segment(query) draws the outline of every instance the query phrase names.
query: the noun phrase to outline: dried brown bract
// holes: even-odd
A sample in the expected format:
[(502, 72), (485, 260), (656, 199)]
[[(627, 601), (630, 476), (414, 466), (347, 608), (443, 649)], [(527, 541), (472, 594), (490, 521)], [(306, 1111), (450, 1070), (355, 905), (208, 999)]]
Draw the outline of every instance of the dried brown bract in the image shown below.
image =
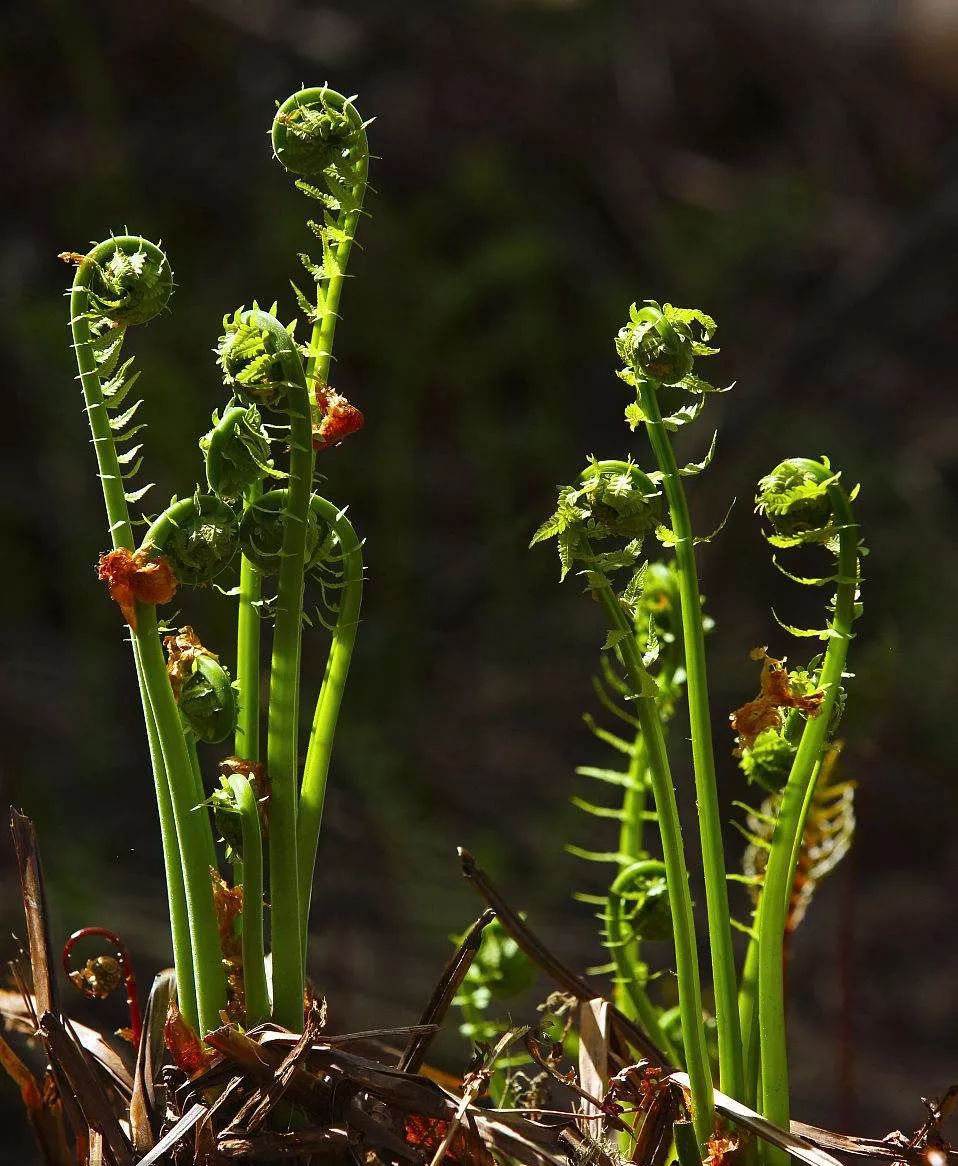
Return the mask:
[(785, 658), (777, 659), (768, 655), (765, 646), (751, 650), (750, 659), (763, 661), (759, 695), (746, 703), (730, 715), (730, 723), (738, 738), (737, 757), (745, 749), (753, 746), (758, 736), (767, 728), (780, 729), (783, 723), (782, 709), (795, 709), (813, 717), (819, 713), (825, 693), (820, 690), (809, 695), (794, 691), (792, 678), (785, 665)]
[(98, 578), (107, 583), (110, 597), (120, 607), (125, 620), (132, 630), (136, 631), (137, 627), (135, 605), (137, 601), (147, 604), (161, 604), (171, 601), (177, 589), (177, 580), (167, 559), (155, 551), (138, 550), (132, 552), (126, 548), (119, 548), (100, 556), (98, 564)]

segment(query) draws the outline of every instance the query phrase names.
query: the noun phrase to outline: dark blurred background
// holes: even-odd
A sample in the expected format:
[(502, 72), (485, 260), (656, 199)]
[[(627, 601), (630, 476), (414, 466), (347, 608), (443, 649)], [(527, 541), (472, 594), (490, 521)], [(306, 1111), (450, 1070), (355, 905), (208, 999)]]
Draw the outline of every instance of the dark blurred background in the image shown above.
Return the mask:
[[(954, 695), (958, 678), (958, 426), (953, 369), (958, 229), (958, 10), (946, 0), (672, 0), (667, 4), (556, 0), (318, 4), (263, 0), (127, 5), (49, 0), (5, 9), (0, 69), (6, 133), (0, 255), (7, 447), (0, 468), (5, 602), (2, 796), (38, 821), (57, 936), (94, 921), (126, 935), (146, 982), (169, 957), (158, 832), (132, 673), (118, 618), (92, 571), (107, 534), (66, 331), (68, 273), (55, 256), (124, 226), (165, 241), (179, 282), (173, 313), (132, 339), (144, 377), (152, 508), (190, 489), (201, 467), (195, 441), (223, 396), (211, 353), (223, 313), (256, 297), (289, 313), (308, 207), (271, 158), (266, 135), (275, 102), (305, 82), (358, 92), (378, 160), (337, 341), (336, 386), (367, 412), (367, 430), (324, 459), (329, 489), (366, 537), (369, 583), (360, 640), (341, 725), (316, 884), (311, 974), (329, 999), (333, 1027), (413, 1022), (477, 901), (460, 877), (454, 846), (466, 843), (560, 953), (581, 967), (601, 960), (592, 919), (571, 892), (599, 889), (603, 873), (564, 853), (565, 842), (606, 848), (612, 836), (570, 806), (575, 765), (609, 760), (583, 727), (601, 634), (597, 613), (573, 581), (560, 588), (552, 550), (525, 551), (529, 536), (588, 454), (647, 456), (620, 421), (627, 394), (613, 376), (612, 338), (634, 298), (702, 306), (720, 320), (714, 379), (737, 382), (681, 440), (681, 453), (699, 458), (719, 426), (718, 459), (690, 488), (696, 524), (704, 533), (739, 499), (723, 535), (700, 554), (704, 590), (718, 627), (711, 638), (714, 713), (724, 804), (745, 795), (725, 719), (756, 690), (755, 644), (803, 662), (812, 651), (773, 624), (771, 605), (790, 623), (816, 623), (820, 598), (777, 577), (750, 506), (756, 479), (784, 455), (827, 453), (863, 491), (859, 508), (871, 552), (845, 733), (845, 774), (860, 781), (855, 856), (822, 889), (793, 945), (791, 1026), (797, 1115), (874, 1134), (922, 1121), (920, 1101), (958, 1079), (958, 936)], [(226, 605), (194, 593), (182, 605), (207, 642), (231, 655)], [(9, 846), (1, 846), (3, 935), (22, 931)], [(316, 691), (326, 649), (320, 635), (307, 642), (305, 692)], [(446, 1068), (461, 1069), (467, 1050), (450, 1038), (440, 1053)], [(676, 778), (688, 812), (690, 776), (681, 746)], [(16, 1110), (16, 1090), (2, 1079), (0, 1105)]]

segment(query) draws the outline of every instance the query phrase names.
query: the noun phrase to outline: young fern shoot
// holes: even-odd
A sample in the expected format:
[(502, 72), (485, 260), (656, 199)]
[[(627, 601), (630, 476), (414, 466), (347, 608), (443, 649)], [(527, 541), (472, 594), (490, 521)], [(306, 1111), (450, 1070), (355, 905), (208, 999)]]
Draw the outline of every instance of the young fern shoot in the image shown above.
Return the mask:
[[(364, 125), (352, 101), (326, 88), (300, 91), (281, 106), (272, 130), (275, 154), (287, 169), (304, 176), (296, 185), (323, 204), (322, 223), (309, 223), (322, 244), (322, 262), (305, 264), (317, 283), (315, 303), (296, 293), (313, 329), (309, 345), (302, 350), (272, 310), (241, 309), (226, 319), (216, 353), (231, 397), (201, 442), (206, 482), (154, 519), (137, 547), (128, 507), (146, 494), (127, 485), (142, 463), (141, 446), (119, 450), (142, 429), (136, 405), (123, 407), (137, 376), (120, 357), (126, 328), (149, 321), (165, 308), (174, 287), (169, 263), (158, 247), (136, 236), (112, 237), (86, 255), (63, 255), (78, 266), (70, 303), (75, 348), (104, 496), (113, 549), (101, 556), (98, 569), (131, 632), (161, 822), (176, 970), (179, 1015), (172, 1027), (184, 1047), (220, 1025), (222, 1010), (250, 1025), (271, 1018), (296, 1031), (302, 1026), (308, 905), (324, 794), (334, 737), (358, 622), (362, 590), (362, 546), (342, 508), (312, 492), (316, 456), (361, 426), (362, 416), (326, 384), (345, 269), (365, 193), (368, 152)], [(237, 597), (237, 680), (189, 625), (160, 634), (155, 608), (183, 588), (215, 582), (224, 595)], [(319, 617), (333, 636), (304, 770), (299, 769), (300, 680), (306, 581), (316, 582), (335, 623)], [(232, 739), (235, 755), (221, 762), (221, 789), (207, 797), (199, 748)], [(261, 746), (260, 645), (263, 623), (273, 621), (265, 748)], [(225, 839), (235, 887), (221, 878), (209, 809)], [(268, 883), (273, 990), (267, 983), (264, 911)], [(278, 469), (271, 454), (281, 437), (289, 463)], [(264, 581), (276, 576), (276, 595), (264, 597)], [(232, 924), (241, 911), (241, 938)], [(263, 424), (264, 412), (280, 424)]]
[[(707, 395), (717, 390), (693, 371), (696, 360), (718, 352), (709, 343), (715, 330), (715, 321), (697, 309), (682, 309), (649, 301), (641, 308), (632, 305), (629, 322), (620, 330), (615, 346), (625, 365), (618, 375), (637, 393), (626, 414), (632, 428), (643, 423), (658, 465), (656, 480), (661, 482), (667, 501), (672, 529), (667, 541), (674, 546), (681, 602), (692, 750), (715, 999), (721, 1090), (739, 1099), (743, 1092), (743, 1067), (734, 958), (711, 725), (704, 636), (693, 530), (682, 478), (703, 471), (711, 459), (715, 440), (703, 463), (679, 469), (669, 434), (699, 413)], [(662, 388), (675, 386), (697, 398), (690, 413), (664, 417), (659, 400)]]
[[(818, 461), (795, 457), (784, 461), (760, 482), (756, 507), (772, 527), (768, 539), (776, 547), (787, 548), (805, 544), (821, 544), (837, 557), (837, 570), (826, 580), (797, 580), (801, 582), (834, 582), (836, 587), (829, 623), (822, 631), (809, 632), (787, 627), (792, 634), (817, 636), (828, 643), (816, 677), (816, 686), (822, 696), (816, 712), (805, 723), (783, 792), (767, 862), (764, 885), (757, 916), (758, 948), (758, 1019), (760, 1035), (762, 1109), (768, 1119), (786, 1130), (790, 1119), (784, 1001), (783, 948), (793, 881), (805, 824), (836, 712), (841, 710), (840, 697), (852, 627), (861, 610), (858, 595), (861, 549), (859, 528), (851, 506), (857, 490), (848, 493), (826, 459)], [(770, 1146), (767, 1159), (771, 1166), (785, 1166), (788, 1154)]]
[[(705, 1035), (691, 898), (680, 822), (657, 701), (659, 690), (639, 652), (634, 633), (636, 606), (641, 596), (643, 567), (640, 559), (644, 538), (661, 525), (661, 496), (654, 482), (632, 462), (592, 462), (583, 472), (577, 485), (560, 488), (557, 510), (535, 533), (532, 544), (556, 537), (563, 579), (576, 566), (602, 609), (609, 627), (605, 647), (615, 651), (625, 675), (645, 745), (670, 899), (685, 1060), (691, 1083), (693, 1120), (697, 1138), (703, 1147), (713, 1126), (713, 1089)], [(629, 571), (628, 583), (618, 592), (611, 580), (622, 571)]]

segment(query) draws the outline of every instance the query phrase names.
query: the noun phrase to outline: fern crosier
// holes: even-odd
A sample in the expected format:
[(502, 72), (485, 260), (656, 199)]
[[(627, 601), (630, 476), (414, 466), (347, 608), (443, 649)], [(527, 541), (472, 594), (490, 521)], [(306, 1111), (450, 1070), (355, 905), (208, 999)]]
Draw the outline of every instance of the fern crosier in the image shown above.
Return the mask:
[[(804, 629), (781, 625), (795, 636), (820, 638), (828, 643), (820, 665), (810, 678), (822, 694), (817, 713), (806, 720), (783, 792), (768, 855), (768, 862), (757, 917), (757, 955), (746, 960), (757, 966), (755, 982), (743, 987), (744, 1007), (742, 1015), (751, 1030), (744, 1033), (747, 1046), (755, 1043), (755, 1025), (761, 1033), (761, 1073), (765, 1117), (786, 1129), (790, 1116), (782, 961), (792, 884), (818, 771), (842, 701), (842, 682), (853, 625), (861, 611), (858, 593), (862, 548), (852, 506), (858, 488), (847, 493), (827, 459), (789, 458), (781, 463), (760, 481), (756, 509), (772, 526), (766, 537), (773, 546), (787, 548), (809, 543), (823, 546), (837, 557), (835, 573), (819, 578), (804, 578), (779, 568), (792, 580), (807, 585), (836, 585), (828, 621), (824, 629)], [(777, 1150), (769, 1154), (774, 1166), (787, 1158)], [(749, 1074), (754, 1082), (759, 1067), (753, 1064)]]
[(321, 219), (307, 219), (307, 224), (318, 240), (322, 251), (318, 262), (303, 252), (299, 258), (316, 287), (312, 300), (293, 282), (297, 304), (312, 327), (306, 362), (307, 376), (324, 384), (328, 378), (338, 307), (350, 251), (354, 240), (366, 192), (369, 156), (366, 128), (370, 123), (361, 118), (354, 101), (327, 87), (302, 89), (280, 104), (271, 129), (275, 157), (294, 178), (297, 189), (321, 205)]
[[(224, 383), (245, 403), (283, 410), (286, 405), (289, 384), (284, 365), (264, 316), (254, 301), (252, 312), (242, 307), (223, 318), (223, 332), (216, 346), (217, 362), (222, 370)], [(265, 316), (275, 317), (276, 307), (274, 303)], [(295, 327), (295, 322), (287, 330), (291, 336)]]
[(233, 509), (213, 494), (201, 494), (198, 490), (191, 498), (179, 500), (173, 499), (170, 505), (151, 525), (143, 539), (142, 548), (146, 552), (160, 551), (168, 561), (178, 582), (194, 587), (209, 585), (234, 562), (239, 544), (237, 516)]
[[(84, 256), (68, 256), (78, 266), (71, 294), (71, 318), (77, 362), (101, 481), (113, 550), (107, 558), (126, 557), (145, 566), (152, 556), (135, 550), (129, 506), (142, 498), (148, 488), (129, 489), (129, 480), (141, 466), (140, 445), (120, 451), (145, 427), (135, 418), (142, 402), (125, 405), (136, 379), (131, 360), (120, 362), (127, 327), (149, 321), (166, 307), (173, 285), (169, 262), (160, 248), (141, 237), (126, 235), (108, 239)], [(130, 595), (130, 625), (133, 635), (133, 654), (149, 742), (163, 842), (180, 1009), (187, 1024), (196, 1031), (215, 1028), (226, 997), (209, 873), (209, 855), (214, 852), (208, 818), (193, 812), (197, 802), (194, 772), (167, 674), (157, 631), (154, 596)]]
[(270, 438), (263, 425), (259, 409), (254, 405), (247, 406), (231, 404), (226, 407), (221, 418), (218, 412), (213, 413), (213, 428), (198, 442), (204, 457), (208, 486), (218, 497), (229, 503), (236, 504), (268, 476), (280, 475), (274, 470), (270, 454)]

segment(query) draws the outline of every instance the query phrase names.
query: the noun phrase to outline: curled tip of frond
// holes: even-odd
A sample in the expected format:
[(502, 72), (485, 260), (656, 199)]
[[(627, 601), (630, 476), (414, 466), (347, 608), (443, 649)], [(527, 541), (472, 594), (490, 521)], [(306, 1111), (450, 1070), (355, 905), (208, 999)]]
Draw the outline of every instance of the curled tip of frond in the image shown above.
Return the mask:
[(817, 461), (801, 457), (785, 459), (759, 482), (755, 510), (767, 519), (772, 529), (770, 540), (774, 545), (785, 547), (811, 542), (828, 543), (836, 532), (834, 515), (829, 490), (841, 477), (832, 471), (827, 458)]
[(631, 305), (629, 321), (618, 331), (615, 349), (626, 367), (619, 375), (632, 385), (638, 378), (666, 385), (681, 387), (698, 394), (714, 390), (712, 385), (693, 374), (693, 366), (696, 358), (715, 354), (719, 351), (708, 343), (717, 327), (714, 319), (698, 309), (679, 308), (649, 300), (641, 306)]
[(238, 544), (238, 519), (232, 508), (212, 494), (202, 494), (197, 491), (192, 497), (173, 502), (151, 525), (143, 540), (143, 549), (160, 551), (170, 564), (179, 582), (191, 586), (206, 586), (221, 574), (234, 559)]
[(223, 332), (216, 346), (217, 363), (221, 368), (225, 385), (246, 401), (271, 406), (280, 406), (286, 398), (287, 390), (282, 361), (270, 326), (275, 322), (270, 314), (263, 313), (254, 302), (252, 310), (238, 308), (232, 316), (224, 316)]
[(274, 118), (271, 133), (274, 154), (287, 171), (316, 180), (332, 167), (337, 170), (352, 169), (359, 163), (364, 165), (369, 156), (364, 123), (355, 106), (353, 97), (346, 98), (335, 90), (324, 87), (301, 89), (280, 105)]
[[(282, 489), (265, 493), (245, 510), (240, 526), (239, 539), (243, 554), (266, 575), (277, 574), (281, 566), (285, 531), (288, 520), (287, 508), (288, 490)], [(332, 528), (318, 512), (312, 504), (307, 513), (306, 524), (305, 571), (318, 570), (339, 552), (338, 541)]]
[(586, 570), (608, 574), (629, 567), (634, 568), (645, 537), (662, 522), (662, 497), (652, 479), (629, 462), (593, 462), (580, 478), (581, 485), (562, 487), (559, 493), (556, 511), (534, 534), (531, 545), (556, 537), (563, 579), (575, 563), (580, 563)]
[(213, 428), (198, 442), (206, 463), (207, 482), (215, 494), (226, 501), (236, 502), (254, 485), (269, 475), (276, 475), (270, 456), (270, 441), (256, 406), (233, 405), (226, 409), (221, 420), (215, 413)]
[(627, 867), (616, 877), (612, 887), (612, 902), (618, 900), (621, 905), (623, 923), (627, 925), (633, 936), (648, 941), (662, 941), (671, 939), (673, 935), (671, 905), (663, 864), (655, 860), (640, 860)]
[(72, 252), (62, 252), (60, 258), (78, 267), (74, 284), (86, 289), (90, 302), (88, 317), (107, 321), (116, 327), (146, 323), (166, 308), (174, 290), (173, 274), (168, 259), (159, 246), (140, 236), (113, 236), (95, 246), (85, 256)]
[(185, 626), (164, 638), (163, 643), (167, 653), (167, 670), (180, 714), (186, 728), (201, 741), (213, 744), (223, 741), (235, 731), (238, 713), (236, 694), (229, 672), (216, 655), (202, 644), (191, 626)]

